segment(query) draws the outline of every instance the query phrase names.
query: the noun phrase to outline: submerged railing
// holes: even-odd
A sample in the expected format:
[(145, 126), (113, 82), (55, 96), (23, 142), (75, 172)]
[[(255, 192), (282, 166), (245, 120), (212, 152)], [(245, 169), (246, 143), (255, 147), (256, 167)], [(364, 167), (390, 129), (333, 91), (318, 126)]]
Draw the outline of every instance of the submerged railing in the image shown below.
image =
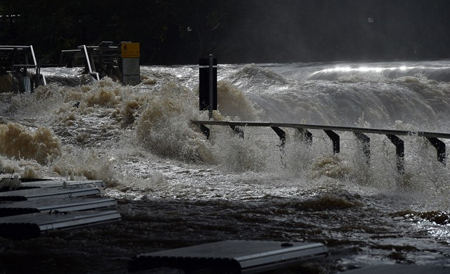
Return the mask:
[(362, 143), (362, 147), (367, 163), (370, 163), (370, 138), (365, 134), (377, 134), (384, 135), (396, 146), (397, 168), (399, 173), (404, 175), (404, 141), (397, 136), (412, 136), (425, 137), (437, 151), (437, 160), (445, 165), (446, 163), (446, 145), (438, 138), (445, 139), (450, 139), (450, 133), (429, 132), (421, 131), (391, 130), (383, 129), (367, 128), (317, 125), (286, 123), (260, 122), (242, 121), (210, 121), (192, 120), (191, 122), (199, 126), (204, 135), (208, 138), (210, 137), (210, 130), (206, 125), (228, 126), (239, 136), (243, 139), (244, 135), (243, 127), (269, 127), (277, 134), (281, 142), (280, 146), (284, 147), (286, 140), (286, 133), (282, 128), (295, 128), (305, 137), (306, 143), (312, 144), (313, 138), (313, 134), (307, 130), (323, 130), (331, 140), (333, 145), (333, 153), (336, 154), (340, 152), (340, 137), (335, 131), (353, 132), (356, 138)]

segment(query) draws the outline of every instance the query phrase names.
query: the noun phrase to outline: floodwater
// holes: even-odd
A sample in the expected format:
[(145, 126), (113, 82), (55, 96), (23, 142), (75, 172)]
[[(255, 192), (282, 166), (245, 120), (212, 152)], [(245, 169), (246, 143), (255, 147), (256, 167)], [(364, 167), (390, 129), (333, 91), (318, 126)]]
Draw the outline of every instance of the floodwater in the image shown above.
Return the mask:
[[(50, 84), (30, 94), (1, 94), (0, 162), (6, 177), (13, 173), (25, 178), (101, 179), (108, 185), (103, 194), (117, 199), (122, 222), (70, 231), (55, 231), (36, 239), (21, 241), (0, 239), (0, 270), (6, 273), (30, 272), (39, 273), (126, 273), (128, 261), (137, 254), (226, 240), (267, 240), (323, 243), (330, 249), (330, 256), (323, 261), (289, 272), (332, 273), (375, 264), (405, 264), (450, 266), (449, 168), (436, 160), (436, 152), (425, 138), (405, 135), (405, 174), (399, 174), (396, 168), (395, 147), (384, 135), (371, 135), (371, 162), (367, 166), (359, 143), (351, 133), (341, 133), (341, 153), (333, 156), (331, 142), (323, 132), (311, 130), (314, 136), (312, 145), (306, 145), (296, 131), (287, 128), (286, 146), (282, 149), (275, 133), (269, 128), (244, 128), (245, 138), (239, 138), (228, 128), (213, 125), (209, 141), (190, 120), (208, 120), (208, 114), (198, 111), (198, 66), (141, 67), (142, 85), (124, 87), (108, 78), (86, 85), (76, 69), (43, 69)], [(265, 121), (442, 132), (449, 133), (450, 62), (440, 62), (339, 64), (273, 64), (219, 65), (218, 111), (214, 113), (216, 120)]]

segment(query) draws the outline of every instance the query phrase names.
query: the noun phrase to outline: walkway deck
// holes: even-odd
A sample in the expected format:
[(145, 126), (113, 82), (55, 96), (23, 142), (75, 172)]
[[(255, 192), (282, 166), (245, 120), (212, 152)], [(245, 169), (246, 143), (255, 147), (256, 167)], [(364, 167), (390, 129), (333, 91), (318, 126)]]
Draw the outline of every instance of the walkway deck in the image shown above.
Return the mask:
[(319, 243), (285, 243), (269, 241), (223, 241), (218, 242), (164, 251), (138, 255), (129, 262), (129, 271), (133, 272), (164, 267), (178, 268), (188, 273), (258, 273), (287, 267), (306, 260), (310, 260), (325, 257), (328, 251), (326, 247)]
[(70, 229), (119, 221), (122, 218), (116, 209), (117, 204), (115, 200), (110, 198), (101, 197), (101, 188), (105, 184), (100, 181), (74, 181), (52, 180), (41, 180), (37, 181), (20, 183), (20, 190), (4, 191), (0, 192), (0, 237), (15, 239), (26, 239), (37, 237), (42, 234), (53, 230)]

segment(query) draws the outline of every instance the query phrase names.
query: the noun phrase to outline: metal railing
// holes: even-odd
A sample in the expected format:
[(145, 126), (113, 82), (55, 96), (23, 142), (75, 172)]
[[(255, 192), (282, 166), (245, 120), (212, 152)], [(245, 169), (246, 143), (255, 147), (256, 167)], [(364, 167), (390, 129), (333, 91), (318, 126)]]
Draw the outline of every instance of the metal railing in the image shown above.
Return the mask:
[(306, 142), (311, 144), (313, 140), (313, 134), (308, 130), (323, 130), (332, 141), (334, 154), (340, 153), (340, 137), (335, 131), (353, 132), (356, 138), (362, 143), (362, 148), (368, 164), (370, 161), (370, 138), (365, 134), (376, 134), (385, 135), (392, 143), (396, 147), (397, 167), (400, 174), (404, 174), (404, 141), (397, 136), (416, 136), (426, 138), (437, 151), (437, 160), (445, 165), (446, 163), (446, 144), (438, 139), (450, 139), (450, 133), (398, 130), (370, 128), (351, 127), (339, 126), (314, 125), (308, 124), (283, 123), (265, 122), (241, 121), (213, 121), (191, 120), (192, 123), (198, 125), (205, 136), (208, 138), (210, 137), (210, 129), (206, 126), (228, 126), (238, 135), (242, 138), (244, 137), (243, 127), (267, 127), (272, 129), (278, 136), (281, 142), (280, 146), (284, 147), (286, 140), (286, 132), (280, 128), (293, 128), (298, 130), (305, 138)]
[(99, 80), (105, 76), (111, 76), (112, 70), (120, 71), (119, 67), (121, 58), (119, 46), (114, 46), (112, 41), (102, 41), (99, 45), (95, 46), (85, 45), (79, 45), (76, 49), (62, 50), (60, 58), (60, 65), (65, 65), (68, 67), (82, 63), (85, 68), (85, 73), (90, 75), (91, 80)]
[[(12, 80), (12, 91), (18, 91), (31, 92), (36, 87), (43, 84), (46, 85), (46, 81), (45, 76), (40, 74), (40, 68), (35, 55), (33, 45), (0, 45), (0, 64), (4, 69), (6, 73), (10, 73)], [(29, 78), (28, 71), (31, 68), (35, 69), (34, 76), (30, 77)]]

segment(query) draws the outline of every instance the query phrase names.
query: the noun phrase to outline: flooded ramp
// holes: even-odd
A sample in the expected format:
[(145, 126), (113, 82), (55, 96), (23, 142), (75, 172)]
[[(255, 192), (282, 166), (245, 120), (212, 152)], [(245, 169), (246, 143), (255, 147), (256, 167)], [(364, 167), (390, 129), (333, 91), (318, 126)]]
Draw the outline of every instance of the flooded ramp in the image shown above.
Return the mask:
[(93, 181), (84, 182), (74, 181), (35, 181), (21, 184), (21, 188), (29, 188), (24, 189), (0, 192), (0, 237), (15, 239), (28, 239), (40, 236), (42, 234), (53, 230), (72, 229), (88, 226), (104, 224), (118, 221), (122, 218), (116, 209), (117, 204), (115, 200), (110, 198), (101, 197), (101, 190), (99, 187), (103, 186), (103, 182)]
[(326, 256), (328, 249), (323, 245), (319, 243), (285, 243), (269, 241), (221, 241), (223, 242), (212, 243), (158, 252), (138, 255), (129, 262), (129, 271), (133, 272), (164, 267), (177, 268), (189, 273), (257, 273), (288, 267), (303, 261)]

